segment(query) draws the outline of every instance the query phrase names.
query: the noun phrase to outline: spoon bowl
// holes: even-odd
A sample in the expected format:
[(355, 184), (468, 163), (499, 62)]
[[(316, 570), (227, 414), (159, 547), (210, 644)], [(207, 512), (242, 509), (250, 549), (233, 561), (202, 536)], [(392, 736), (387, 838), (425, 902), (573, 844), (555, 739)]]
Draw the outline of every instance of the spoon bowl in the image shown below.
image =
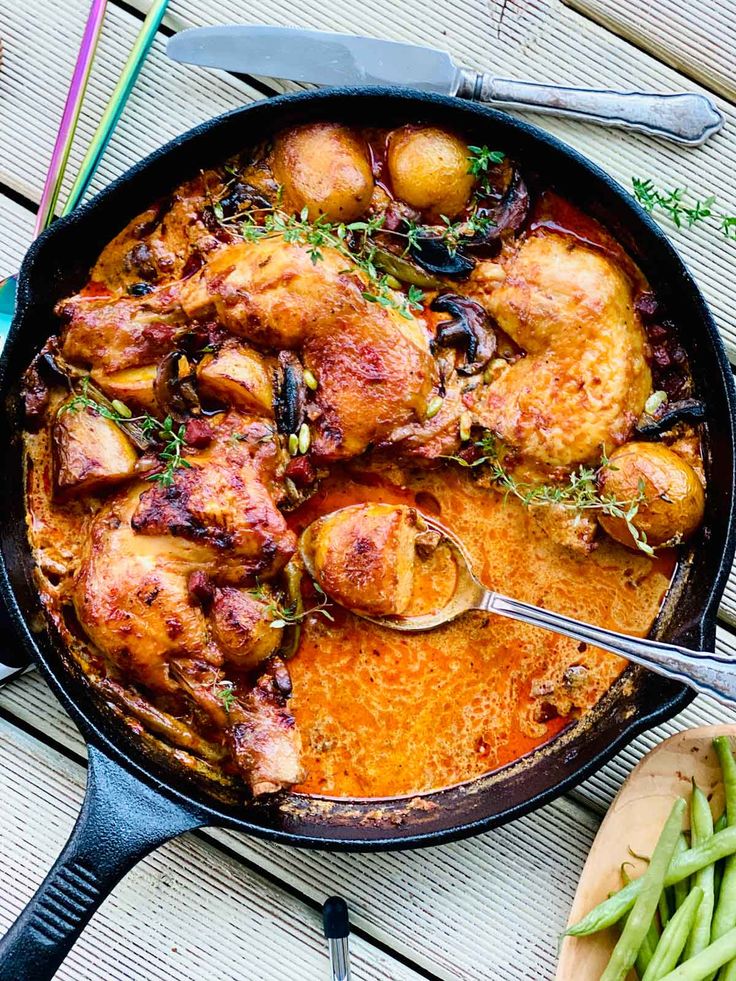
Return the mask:
[[(707, 652), (695, 651), (647, 638), (635, 637), (590, 624), (547, 609), (507, 597), (485, 587), (474, 574), (471, 561), (461, 540), (447, 528), (429, 516), (422, 514), (423, 523), (440, 536), (437, 547), (445, 546), (450, 549), (457, 571), (455, 590), (445, 606), (428, 614), (375, 616), (351, 609), (355, 615), (389, 629), (407, 632), (422, 632), (431, 630), (456, 619), (464, 613), (475, 610), (492, 613), (558, 633), (576, 640), (594, 645), (687, 685), (697, 692), (710, 695), (727, 704), (736, 704), (736, 663)], [(300, 551), (307, 570), (314, 580), (322, 587), (313, 559), (312, 543), (326, 518), (320, 518), (310, 524), (303, 532), (300, 539)]]

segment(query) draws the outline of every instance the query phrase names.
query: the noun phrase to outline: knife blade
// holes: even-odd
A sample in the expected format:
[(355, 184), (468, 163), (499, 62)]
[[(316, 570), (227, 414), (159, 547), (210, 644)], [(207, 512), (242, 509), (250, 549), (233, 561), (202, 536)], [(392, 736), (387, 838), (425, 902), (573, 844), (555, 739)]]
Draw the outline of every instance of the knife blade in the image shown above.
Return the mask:
[(711, 98), (698, 92), (665, 94), (579, 88), (505, 79), (457, 65), (447, 52), (427, 47), (373, 38), (302, 29), (259, 25), (224, 25), (184, 30), (170, 39), (166, 52), (173, 60), (241, 73), (335, 86), (399, 86), (488, 103), (502, 109), (531, 110), (610, 127), (618, 127), (697, 147), (722, 128), (725, 118)]
[(458, 89), (461, 73), (447, 52), (418, 45), (320, 31), (258, 25), (222, 25), (184, 30), (173, 36), (168, 42), (167, 55), (176, 61), (267, 77), (282, 78), (325, 85), (401, 85), (453, 96)]

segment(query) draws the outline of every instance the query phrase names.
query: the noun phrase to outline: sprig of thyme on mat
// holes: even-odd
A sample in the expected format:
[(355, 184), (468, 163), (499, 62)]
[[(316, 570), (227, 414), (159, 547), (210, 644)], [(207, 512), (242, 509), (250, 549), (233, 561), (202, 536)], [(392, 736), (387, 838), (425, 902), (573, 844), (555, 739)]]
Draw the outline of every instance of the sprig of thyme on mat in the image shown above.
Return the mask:
[(643, 179), (634, 177), (632, 183), (634, 196), (647, 212), (661, 211), (667, 215), (677, 228), (691, 227), (710, 218), (716, 219), (722, 232), (727, 239), (736, 240), (736, 217), (723, 214), (715, 209), (716, 195), (710, 195), (702, 199), (693, 199), (686, 188), (677, 187), (670, 190), (663, 190), (656, 187), (652, 179)]

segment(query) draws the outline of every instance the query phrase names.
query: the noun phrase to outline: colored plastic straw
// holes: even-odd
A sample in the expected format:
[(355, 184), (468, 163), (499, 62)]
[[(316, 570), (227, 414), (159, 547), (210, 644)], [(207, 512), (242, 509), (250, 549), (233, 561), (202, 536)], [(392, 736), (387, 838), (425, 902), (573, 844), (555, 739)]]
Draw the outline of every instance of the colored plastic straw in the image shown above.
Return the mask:
[(61, 121), (54, 146), (37, 216), (34, 232), (34, 238), (48, 226), (53, 216), (70, 150), (77, 125), (81, 108), (103, 23), (107, 0), (92, 0), (91, 6), (74, 70)]
[(154, 0), (135, 41), (125, 65), (85, 156), (80, 166), (78, 174), (62, 212), (66, 214), (75, 208), (84, 194), (125, 106), (159, 26), (167, 8), (168, 0)]

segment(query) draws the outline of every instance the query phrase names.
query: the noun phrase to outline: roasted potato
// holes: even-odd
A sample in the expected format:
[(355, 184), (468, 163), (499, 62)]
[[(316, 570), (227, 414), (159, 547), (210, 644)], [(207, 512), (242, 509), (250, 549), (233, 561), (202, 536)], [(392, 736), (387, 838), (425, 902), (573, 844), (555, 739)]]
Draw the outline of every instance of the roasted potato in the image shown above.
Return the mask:
[(468, 204), (474, 181), (473, 175), (469, 173), (469, 155), (467, 145), (450, 132), (434, 127), (407, 126), (394, 131), (389, 138), (388, 165), (394, 192), (398, 198), (425, 213), (428, 218), (456, 217)]
[(347, 506), (323, 518), (313, 526), (303, 545), (317, 581), (324, 591), (337, 602), (354, 612), (377, 616), (401, 614), (407, 609), (411, 600), (414, 580), (416, 538), (423, 525), (416, 511), (410, 507), (376, 503)]
[(359, 217), (368, 207), (373, 192), (374, 182), (367, 150), (360, 138), (350, 129), (337, 123), (324, 122), (304, 125), (287, 130), (277, 137), (273, 150), (272, 167), (275, 178), (283, 186), (285, 208), (298, 213), (306, 206), (311, 220), (322, 214), (334, 221), (352, 221)]
[(272, 625), (267, 612), (267, 604), (247, 590), (226, 587), (216, 589), (211, 614), (212, 636), (226, 659), (240, 669), (251, 669), (274, 653), (280, 645), (283, 630)]
[(89, 407), (69, 407), (71, 400), (66, 400), (58, 409), (53, 428), (56, 484), (58, 491), (65, 495), (88, 493), (131, 477), (135, 472), (138, 457), (132, 443), (115, 422), (102, 416)]
[(142, 366), (111, 373), (107, 373), (94, 369), (91, 374), (93, 382), (111, 399), (117, 399), (135, 408), (154, 414), (158, 408), (154, 390), (157, 368), (156, 364)]
[[(680, 543), (694, 533), (702, 521), (705, 501), (703, 487), (694, 469), (683, 459), (662, 443), (632, 442), (621, 447), (611, 454), (608, 467), (603, 470), (600, 479), (600, 489), (602, 494), (611, 496), (622, 502), (634, 501), (641, 491), (645, 497), (632, 521), (635, 528), (646, 537), (647, 543), (653, 547), (671, 546)], [(636, 545), (624, 518), (601, 514), (599, 520), (601, 525), (610, 536), (630, 548)]]
[(204, 356), (197, 369), (198, 384), (200, 393), (245, 411), (268, 416), (273, 416), (273, 391), (270, 372), (266, 366), (263, 358), (250, 348), (236, 341), (229, 341), (214, 354)]

